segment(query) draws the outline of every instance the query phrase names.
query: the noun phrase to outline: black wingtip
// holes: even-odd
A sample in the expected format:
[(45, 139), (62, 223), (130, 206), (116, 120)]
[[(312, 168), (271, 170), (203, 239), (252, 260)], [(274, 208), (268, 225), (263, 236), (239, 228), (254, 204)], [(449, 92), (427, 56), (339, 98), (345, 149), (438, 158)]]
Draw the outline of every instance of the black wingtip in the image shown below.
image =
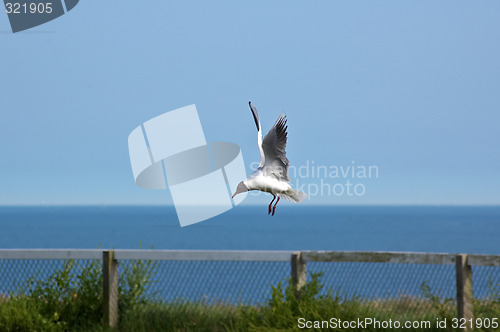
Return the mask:
[(256, 109), (252, 104), (250, 100), (249, 103), (249, 105), (253, 116), (258, 132), (260, 129), (260, 122), (257, 110)]

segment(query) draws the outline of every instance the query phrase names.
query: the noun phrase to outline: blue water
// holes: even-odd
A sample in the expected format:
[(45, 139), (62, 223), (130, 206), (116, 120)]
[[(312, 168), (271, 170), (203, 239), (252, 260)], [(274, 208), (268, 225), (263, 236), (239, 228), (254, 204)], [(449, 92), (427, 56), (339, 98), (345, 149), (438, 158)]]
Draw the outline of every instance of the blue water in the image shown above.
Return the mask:
[(494, 254), (500, 254), (500, 207), (432, 207), (348, 206), (320, 207), (283, 205), (277, 209), (277, 214), (273, 217), (267, 215), (267, 206), (237, 207), (224, 214), (198, 224), (182, 228), (180, 227), (173, 207), (0, 207), (0, 248), (108, 248), (131, 249), (143, 248), (168, 249), (307, 250), (409, 251)]

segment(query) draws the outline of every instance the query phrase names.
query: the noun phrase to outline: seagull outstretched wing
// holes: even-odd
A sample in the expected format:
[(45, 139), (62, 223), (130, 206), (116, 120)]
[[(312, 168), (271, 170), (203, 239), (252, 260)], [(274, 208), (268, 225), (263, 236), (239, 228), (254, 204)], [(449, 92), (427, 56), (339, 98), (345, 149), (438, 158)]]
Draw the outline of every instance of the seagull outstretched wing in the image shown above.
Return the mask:
[(250, 101), (249, 104), (258, 132), (258, 145), (261, 158), (259, 166), (264, 174), (268, 176), (272, 176), (279, 180), (290, 182), (288, 171), (289, 162), (286, 156), (287, 130), (286, 121), (287, 123), (286, 116), (283, 112), (274, 125), (263, 140), (259, 116), (257, 110)]
[(265, 137), (262, 144), (263, 152), (264, 150), (265, 159), (263, 171), (265, 174), (274, 176), (279, 180), (290, 182), (288, 171), (289, 161), (286, 156), (287, 133), (286, 116), (283, 112)]

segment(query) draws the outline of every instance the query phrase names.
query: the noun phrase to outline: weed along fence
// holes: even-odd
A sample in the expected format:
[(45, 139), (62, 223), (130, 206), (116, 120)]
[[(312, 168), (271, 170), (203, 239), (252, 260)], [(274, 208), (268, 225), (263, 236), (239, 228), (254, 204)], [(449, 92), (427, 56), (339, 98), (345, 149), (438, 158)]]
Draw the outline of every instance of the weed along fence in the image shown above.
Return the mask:
[(90, 289), (96, 290), (94, 295), (102, 304), (102, 313), (105, 323), (113, 326), (117, 324), (120, 310), (125, 306), (139, 301), (199, 301), (209, 304), (223, 302), (253, 304), (265, 304), (271, 292), (271, 286), (290, 281), (299, 294), (312, 274), (322, 273), (323, 294), (330, 292), (338, 295), (344, 302), (355, 297), (377, 309), (384, 310), (388, 306), (402, 310), (427, 311), (434, 305), (452, 307), (456, 317), (467, 319), (474, 317), (474, 301), (480, 300), (485, 303), (500, 302), (500, 255), (451, 254), (445, 253), (303, 251), (211, 251), (171, 250), (43, 250), (33, 249), (15, 250), (0, 250), (0, 303), (14, 296), (46, 293), (49, 287), (60, 301), (71, 301), (85, 296), (78, 293)]

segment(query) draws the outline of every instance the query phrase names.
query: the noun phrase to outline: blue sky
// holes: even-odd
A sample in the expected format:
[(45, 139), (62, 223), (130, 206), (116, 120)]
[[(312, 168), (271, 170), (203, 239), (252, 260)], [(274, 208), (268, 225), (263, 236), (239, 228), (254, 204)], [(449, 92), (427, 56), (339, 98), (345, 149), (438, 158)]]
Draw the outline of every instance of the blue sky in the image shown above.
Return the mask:
[[(312, 195), (306, 204), (500, 204), (500, 129), (500, 3), (492, 1), (471, 2), (391, 1), (378, 2), (296, 1), (249, 2), (151, 1), (147, 3), (82, 1), (72, 11), (53, 21), (25, 32), (11, 34), (6, 12), (0, 13), (0, 41), (2, 52), (0, 69), (0, 204), (171, 204), (169, 192), (143, 190), (134, 184), (128, 154), (127, 137), (136, 126), (162, 113), (194, 103), (197, 107), (207, 141), (232, 141), (241, 146), (248, 173), (252, 162), (259, 160), (255, 128), (247, 103), (251, 99), (259, 110), (264, 132), (269, 129), (282, 111), (286, 111), (289, 126), (288, 157), (295, 167), (316, 165), (328, 168), (353, 166), (378, 168), (378, 177), (317, 178), (309, 176), (291, 179), (293, 185), (309, 185), (309, 189), (346, 185), (347, 180), (364, 188), (364, 195)], [(248, 196), (244, 204), (267, 204), (270, 195)]]

